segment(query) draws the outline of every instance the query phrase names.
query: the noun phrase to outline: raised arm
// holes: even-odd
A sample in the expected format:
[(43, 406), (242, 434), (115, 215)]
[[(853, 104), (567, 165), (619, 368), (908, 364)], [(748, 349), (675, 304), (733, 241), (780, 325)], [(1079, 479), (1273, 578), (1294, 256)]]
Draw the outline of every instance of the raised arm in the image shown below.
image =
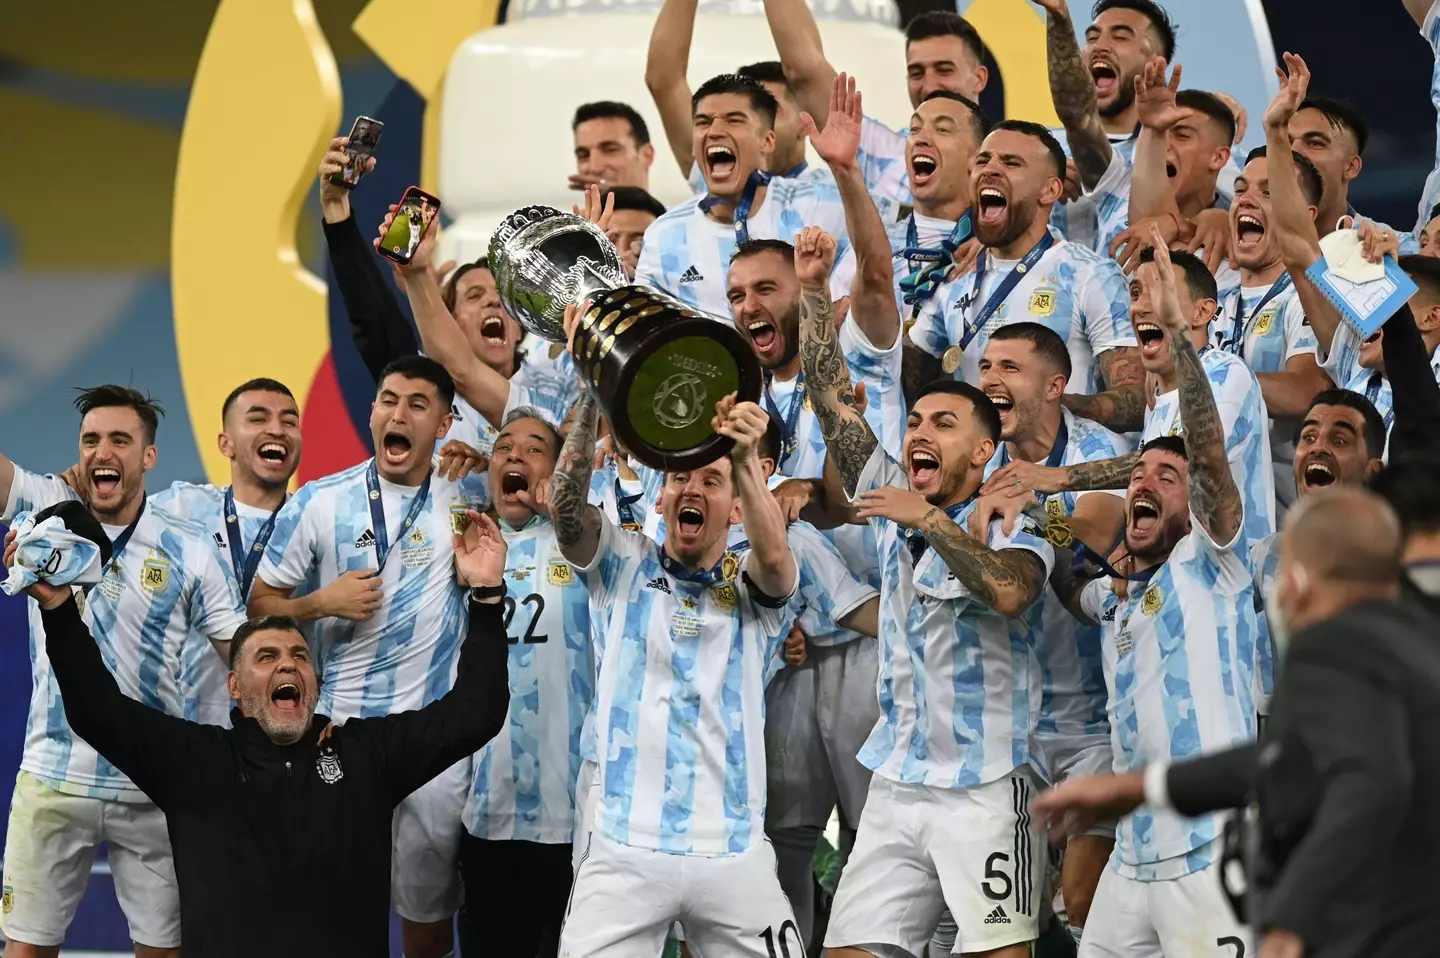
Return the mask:
[(755, 403), (737, 403), (733, 395), (720, 401), (712, 424), (717, 433), (736, 440), (730, 456), (741, 507), (745, 531), (750, 544), (746, 573), (756, 588), (769, 597), (780, 600), (789, 597), (796, 589), (798, 570), (789, 546), (785, 520), (778, 503), (767, 487), (757, 451), (764, 440), (769, 421), (769, 414)]
[(668, 143), (683, 176), (689, 178), (693, 167), (691, 89), (688, 84), (687, 72), (698, 0), (665, 0), (653, 26), (646, 59), (645, 82), (659, 113)]
[[(426, 353), (442, 365), (454, 380), (456, 392), (497, 428), (501, 424), (509, 396), (509, 381), (476, 357), (467, 339), (443, 300), (439, 286), (430, 269), (435, 247), (435, 230), (433, 220), (409, 264), (397, 269), (417, 323)], [(379, 233), (383, 237), (395, 214), (393, 210), (381, 225)]]
[(1097, 185), (1110, 163), (1113, 151), (1099, 113), (1094, 79), (1085, 66), (1066, 0), (1036, 0), (1047, 12), (1047, 51), (1048, 71), (1053, 103), (1066, 133), (1071, 152), (1085, 190), (1091, 190)]
[(1241, 496), (1230, 469), (1222, 422), (1207, 375), (1188, 333), (1188, 327), (1180, 311), (1175, 281), (1168, 250), (1157, 237), (1154, 262), (1141, 267), (1154, 270), (1153, 284), (1160, 296), (1159, 323), (1164, 327), (1176, 370), (1181, 425), (1188, 460), (1190, 511), (1201, 522), (1212, 541), (1222, 546), (1232, 543), (1244, 519)]
[(1132, 174), (1129, 201), (1129, 220), (1133, 225), (1143, 219), (1173, 216), (1178, 230), (1180, 217), (1177, 201), (1166, 168), (1166, 156), (1169, 130), (1188, 113), (1176, 106), (1176, 93), (1179, 89), (1182, 67), (1177, 63), (1168, 82), (1166, 78), (1166, 61), (1162, 56), (1150, 60), (1136, 80), (1136, 105), (1141, 127), (1132, 159)]
[(810, 113), (801, 113), (802, 127), (818, 155), (829, 165), (839, 189), (845, 213), (847, 230), (856, 258), (856, 273), (851, 286), (851, 314), (866, 337), (877, 349), (889, 350), (900, 334), (901, 318), (896, 305), (891, 247), (885, 226), (866, 185), (857, 159), (863, 119), (862, 98), (853, 78), (841, 73), (835, 77), (830, 96), (829, 116), (822, 133)]
[[(588, 388), (583, 390), (574, 412), (574, 421), (563, 445), (545, 491), (550, 516), (555, 527), (557, 542), (564, 557), (577, 566), (586, 567), (591, 563), (599, 546), (602, 518), (598, 509), (588, 503), (591, 475), (593, 470), (599, 414), (593, 393)], [(567, 306), (565, 322), (568, 337), (572, 341), (579, 319), (589, 303)]]
[(1430, 366), (1430, 355), (1407, 304), (1386, 322), (1381, 344), (1386, 374), (1392, 388), (1393, 425), (1390, 434), (1390, 460), (1396, 462), (1427, 455), (1440, 446), (1440, 387)]
[[(319, 190), (322, 212), (322, 225), (331, 263), (351, 329), (352, 338), (371, 377), (378, 381), (381, 372), (391, 360), (419, 352), (419, 344), (414, 331), (382, 276), (373, 247), (365, 240), (351, 212), (350, 191), (331, 182), (331, 175), (343, 169), (347, 159), (345, 148), (349, 138), (333, 139), (320, 165)], [(375, 167), (375, 157), (368, 157), (364, 172), (371, 172)]]
[(819, 30), (805, 0), (764, 0), (766, 16), (787, 80), (801, 108), (812, 116), (816, 124), (823, 127), (827, 123), (831, 88), (836, 72), (825, 56)]
[(827, 451), (842, 479), (847, 496), (855, 493), (861, 473), (878, 444), (874, 433), (856, 407), (849, 369), (839, 343), (839, 335), (834, 322), (828, 279), (836, 254), (836, 241), (819, 227), (806, 227), (796, 238), (795, 250), (796, 272), (801, 285), (800, 320), (800, 352), (808, 392), (827, 445)]

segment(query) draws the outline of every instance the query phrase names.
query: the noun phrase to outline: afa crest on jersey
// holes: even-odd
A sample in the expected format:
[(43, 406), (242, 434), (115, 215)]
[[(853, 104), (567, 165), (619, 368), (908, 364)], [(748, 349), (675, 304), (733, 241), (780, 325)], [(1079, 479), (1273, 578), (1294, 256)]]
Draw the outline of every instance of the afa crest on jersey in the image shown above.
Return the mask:
[(468, 505), (463, 502), (454, 502), (449, 508), (450, 519), (452, 532), (457, 535), (462, 535), (470, 522), (467, 513)]
[(1276, 311), (1276, 307), (1271, 307), (1262, 312), (1258, 318), (1254, 327), (1254, 331), (1257, 336), (1265, 335), (1271, 331)]
[(1158, 612), (1163, 602), (1163, 593), (1158, 585), (1152, 585), (1146, 591), (1143, 597), (1141, 607), (1142, 613), (1148, 616), (1152, 616)]
[(551, 560), (548, 569), (548, 580), (551, 585), (560, 586), (569, 586), (574, 580), (573, 568), (566, 562), (562, 560)]
[(1045, 287), (1039, 287), (1030, 296), (1028, 307), (1030, 314), (1035, 317), (1044, 318), (1051, 316), (1056, 308), (1057, 292), (1053, 288)]
[(157, 595), (165, 591), (168, 584), (170, 571), (170, 564), (167, 559), (162, 556), (151, 556), (144, 561), (140, 575), (142, 587), (147, 591)]
[(333, 747), (326, 746), (317, 758), (316, 766), (317, 774), (325, 784), (333, 784), (343, 779), (343, 770)]

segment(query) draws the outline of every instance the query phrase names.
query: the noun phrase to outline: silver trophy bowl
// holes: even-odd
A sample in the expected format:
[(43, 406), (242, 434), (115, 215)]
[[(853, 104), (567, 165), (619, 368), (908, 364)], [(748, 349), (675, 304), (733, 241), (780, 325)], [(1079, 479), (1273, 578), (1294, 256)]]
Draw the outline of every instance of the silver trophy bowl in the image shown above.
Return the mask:
[(488, 260), (506, 311), (528, 331), (552, 342), (565, 342), (565, 306), (629, 284), (618, 251), (601, 230), (580, 216), (543, 206), (531, 206), (510, 214), (495, 230), (489, 248)]

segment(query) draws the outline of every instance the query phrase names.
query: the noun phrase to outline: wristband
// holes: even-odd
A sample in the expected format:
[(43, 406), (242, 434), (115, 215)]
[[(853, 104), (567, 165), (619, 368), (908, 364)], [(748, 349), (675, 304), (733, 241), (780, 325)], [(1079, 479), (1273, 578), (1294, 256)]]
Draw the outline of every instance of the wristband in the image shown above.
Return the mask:
[(503, 583), (491, 586), (472, 587), (470, 592), (471, 600), (476, 601), (499, 598), (504, 597), (507, 593), (507, 588)]

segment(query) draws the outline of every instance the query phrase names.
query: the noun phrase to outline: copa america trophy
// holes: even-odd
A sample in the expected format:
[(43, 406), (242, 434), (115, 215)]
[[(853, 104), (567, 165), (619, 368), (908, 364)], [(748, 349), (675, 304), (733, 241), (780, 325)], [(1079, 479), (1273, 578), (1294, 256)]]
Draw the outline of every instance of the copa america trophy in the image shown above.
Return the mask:
[(641, 463), (664, 472), (694, 469), (728, 453), (734, 442), (711, 429), (716, 403), (733, 391), (741, 401), (758, 401), (762, 387), (761, 369), (752, 348), (730, 324), (691, 308), (679, 300), (651, 287), (628, 284), (618, 252), (603, 232), (582, 217), (539, 205), (513, 212), (495, 229), (487, 258), (506, 310), (527, 330), (551, 342), (565, 342), (564, 319), (566, 305), (588, 299), (592, 306), (582, 318), (572, 346), (578, 373), (593, 394), (620, 443)]

